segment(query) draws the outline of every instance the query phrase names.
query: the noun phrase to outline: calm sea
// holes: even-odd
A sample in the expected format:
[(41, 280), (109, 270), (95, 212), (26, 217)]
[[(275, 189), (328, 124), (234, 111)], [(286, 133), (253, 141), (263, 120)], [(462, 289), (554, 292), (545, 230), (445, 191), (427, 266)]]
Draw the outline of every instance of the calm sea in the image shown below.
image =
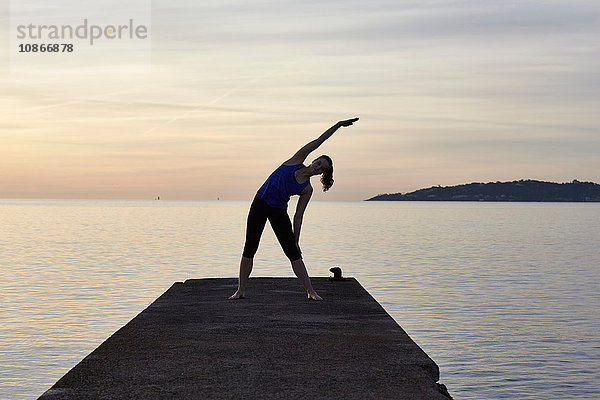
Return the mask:
[[(456, 399), (600, 399), (600, 204), (548, 203), (312, 202), (307, 209), (301, 243), (310, 275), (327, 277), (331, 266), (340, 265), (346, 276), (355, 276), (441, 368), (441, 380)], [(236, 276), (249, 202), (37, 200), (0, 200), (0, 399), (36, 398), (98, 345), (147, 306), (175, 282), (191, 278)], [(255, 260), (254, 276), (293, 276), (291, 268), (268, 227)]]

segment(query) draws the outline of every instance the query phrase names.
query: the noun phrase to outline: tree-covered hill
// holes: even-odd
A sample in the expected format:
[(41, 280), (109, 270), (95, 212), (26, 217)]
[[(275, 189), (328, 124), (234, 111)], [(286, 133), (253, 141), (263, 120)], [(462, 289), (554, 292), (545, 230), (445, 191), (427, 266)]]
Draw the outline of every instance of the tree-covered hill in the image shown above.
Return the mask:
[(366, 201), (505, 201), (528, 202), (600, 202), (600, 185), (592, 182), (581, 182), (574, 180), (569, 183), (558, 183), (533, 180), (521, 180), (508, 182), (473, 183), (446, 187), (437, 186), (418, 190), (410, 193), (381, 194)]

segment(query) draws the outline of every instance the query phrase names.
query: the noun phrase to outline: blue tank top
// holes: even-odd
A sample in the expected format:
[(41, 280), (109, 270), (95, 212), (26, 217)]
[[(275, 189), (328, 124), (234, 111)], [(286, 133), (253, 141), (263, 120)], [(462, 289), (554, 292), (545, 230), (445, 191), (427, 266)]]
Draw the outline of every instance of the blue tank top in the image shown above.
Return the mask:
[(294, 176), (295, 171), (305, 166), (303, 164), (291, 165), (284, 165), (282, 164), (270, 175), (258, 191), (258, 195), (270, 206), (283, 209), (287, 209), (287, 204), (291, 195), (299, 195), (305, 187), (309, 184), (309, 180), (301, 184), (297, 182)]

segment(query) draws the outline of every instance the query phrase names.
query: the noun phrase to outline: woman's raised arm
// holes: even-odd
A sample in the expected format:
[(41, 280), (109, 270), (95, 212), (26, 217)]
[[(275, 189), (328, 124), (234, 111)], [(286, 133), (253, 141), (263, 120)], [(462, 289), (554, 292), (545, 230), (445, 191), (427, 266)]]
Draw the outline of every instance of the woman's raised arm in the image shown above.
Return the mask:
[(350, 126), (355, 122), (359, 120), (359, 118), (353, 118), (346, 120), (340, 121), (338, 122), (328, 129), (316, 139), (310, 142), (305, 145), (294, 154), (286, 163), (300, 164), (304, 162), (308, 155), (319, 147), (326, 140), (330, 137), (341, 127), (345, 127)]

